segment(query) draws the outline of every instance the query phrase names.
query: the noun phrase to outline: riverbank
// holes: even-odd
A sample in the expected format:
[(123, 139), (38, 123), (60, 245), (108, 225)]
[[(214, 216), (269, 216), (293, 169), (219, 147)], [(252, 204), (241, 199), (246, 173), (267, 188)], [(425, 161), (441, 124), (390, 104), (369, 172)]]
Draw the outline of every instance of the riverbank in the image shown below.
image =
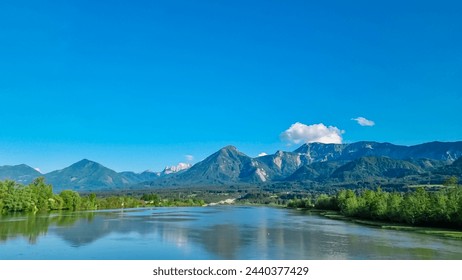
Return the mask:
[(462, 231), (453, 230), (453, 229), (436, 228), (413, 226), (403, 224), (382, 222), (383, 221), (375, 221), (360, 219), (352, 217), (348, 217), (343, 215), (339, 212), (335, 211), (330, 211), (310, 209), (311, 210), (298, 208), (297, 210), (305, 211), (317, 214), (330, 219), (340, 220), (347, 221), (363, 225), (368, 226), (385, 229), (401, 231), (406, 231), (439, 236), (449, 238), (462, 240)]

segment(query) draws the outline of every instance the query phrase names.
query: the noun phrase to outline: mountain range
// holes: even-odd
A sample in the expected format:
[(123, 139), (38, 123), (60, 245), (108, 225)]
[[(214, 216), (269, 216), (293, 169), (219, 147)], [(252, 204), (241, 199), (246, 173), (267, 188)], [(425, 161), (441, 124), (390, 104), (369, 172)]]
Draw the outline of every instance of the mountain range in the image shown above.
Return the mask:
[(462, 142), (433, 142), (412, 146), (405, 146), (383, 143), (362, 141), (349, 144), (330, 144), (314, 143), (304, 144), (292, 152), (278, 151), (273, 154), (252, 158), (239, 151), (235, 146), (226, 146), (195, 165), (183, 164), (166, 168), (160, 172), (145, 171), (141, 173), (129, 172), (117, 172), (92, 161), (85, 159), (63, 169), (44, 174), (24, 164), (13, 166), (0, 166), (0, 179), (9, 179), (25, 184), (40, 176), (44, 176), (47, 182), (53, 185), (55, 190), (72, 189), (80, 191), (119, 190), (130, 188), (144, 188), (178, 186), (213, 186), (243, 184), (262, 185), (281, 182), (314, 183), (323, 185), (342, 184), (353, 184), (359, 182), (397, 183), (412, 184), (432, 181), (441, 183), (448, 176), (462, 177)]

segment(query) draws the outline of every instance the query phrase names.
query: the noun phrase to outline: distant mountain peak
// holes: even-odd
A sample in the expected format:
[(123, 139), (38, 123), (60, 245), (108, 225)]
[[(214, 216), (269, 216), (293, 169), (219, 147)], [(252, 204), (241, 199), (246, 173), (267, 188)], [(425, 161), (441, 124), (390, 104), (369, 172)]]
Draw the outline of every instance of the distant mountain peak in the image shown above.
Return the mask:
[(18, 165), (12, 165), (0, 166), (0, 180), (5, 180), (7, 179), (16, 181), (20, 183), (25, 184), (32, 182), (32, 180), (36, 178), (41, 176), (42, 174), (33, 168), (25, 164), (22, 164)]
[(143, 173), (156, 173), (156, 172), (150, 169), (148, 169), (142, 172)]
[(196, 164), (187, 170), (170, 178), (174, 182), (178, 182), (181, 184), (219, 184), (225, 184), (231, 182), (239, 182), (243, 181), (248, 182), (261, 182), (264, 177), (266, 181), (264, 170), (259, 171), (255, 165), (256, 163), (252, 158), (240, 152), (233, 146), (225, 146), (202, 161)]
[(246, 158), (247, 156), (238, 150), (235, 146), (230, 145), (222, 148), (218, 151), (210, 156), (211, 157), (233, 158), (245, 156)]
[(174, 166), (166, 166), (162, 173), (166, 175), (169, 174), (176, 173), (185, 170), (189, 169), (191, 166), (191, 164), (187, 163), (179, 163), (178, 165)]
[(238, 151), (236, 147), (232, 145), (227, 145), (229, 146), (226, 146), (219, 150), (222, 151)]
[(63, 169), (51, 172), (45, 175), (46, 180), (52, 184), (57, 189), (85, 189), (90, 188), (95, 189), (114, 188), (126, 186), (130, 183), (125, 177), (110, 169), (96, 162), (87, 159), (83, 159), (78, 162), (73, 164), (70, 166)]
[(92, 161), (88, 159), (83, 159), (79, 161), (73, 164), (73, 165), (80, 166), (88, 165), (91, 164), (89, 165), (95, 164), (99, 165), (100, 164), (94, 161)]

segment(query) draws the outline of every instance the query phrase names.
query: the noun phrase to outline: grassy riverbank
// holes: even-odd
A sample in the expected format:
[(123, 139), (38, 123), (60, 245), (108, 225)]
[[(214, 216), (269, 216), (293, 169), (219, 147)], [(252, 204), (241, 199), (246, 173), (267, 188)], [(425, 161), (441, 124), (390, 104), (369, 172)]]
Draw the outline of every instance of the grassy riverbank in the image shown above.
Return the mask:
[(412, 226), (404, 224), (392, 223), (385, 222), (379, 221), (375, 221), (360, 219), (355, 218), (346, 216), (337, 211), (327, 211), (312, 209), (313, 210), (299, 209), (320, 215), (327, 218), (338, 220), (342, 220), (351, 222), (363, 225), (384, 229), (402, 231), (406, 231), (439, 236), (449, 238), (462, 240), (462, 231), (456, 231), (458, 230), (440, 228), (426, 227)]

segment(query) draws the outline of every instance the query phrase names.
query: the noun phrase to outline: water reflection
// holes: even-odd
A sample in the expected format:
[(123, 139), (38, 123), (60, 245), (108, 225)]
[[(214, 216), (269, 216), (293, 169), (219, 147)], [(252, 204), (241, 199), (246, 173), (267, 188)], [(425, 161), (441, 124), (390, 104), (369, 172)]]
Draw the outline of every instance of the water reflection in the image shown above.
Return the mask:
[(96, 213), (87, 212), (83, 213), (80, 213), (76, 215), (72, 213), (59, 213), (35, 215), (14, 214), (7, 216), (0, 216), (0, 241), (5, 243), (8, 239), (22, 237), (27, 239), (30, 244), (35, 244), (39, 236), (45, 236), (47, 233), (50, 226), (54, 225), (62, 227), (69, 227), (75, 224), (79, 219), (85, 219), (91, 222)]
[(205, 249), (216, 254), (222, 259), (238, 259), (237, 250), (244, 245), (245, 239), (241, 235), (240, 229), (236, 225), (230, 224), (217, 224), (219, 225), (214, 225), (205, 229), (198, 231), (196, 237), (195, 235), (194, 241), (204, 245)]
[[(16, 215), (0, 217), (0, 259), (15, 259), (20, 258), (13, 249), (23, 246), (22, 254), (26, 254), (26, 258), (45, 259), (237, 259), (462, 259), (462, 242), (453, 240), (413, 233), (378, 229), (325, 218), (307, 213), (282, 209), (259, 207), (218, 207), (214, 208), (164, 208), (86, 212), (67, 212), (28, 216)], [(25, 246), (12, 241), (18, 239), (26, 240)], [(28, 255), (32, 251), (38, 255)], [(51, 245), (55, 251), (49, 251)], [(66, 249), (67, 255), (60, 249)]]

